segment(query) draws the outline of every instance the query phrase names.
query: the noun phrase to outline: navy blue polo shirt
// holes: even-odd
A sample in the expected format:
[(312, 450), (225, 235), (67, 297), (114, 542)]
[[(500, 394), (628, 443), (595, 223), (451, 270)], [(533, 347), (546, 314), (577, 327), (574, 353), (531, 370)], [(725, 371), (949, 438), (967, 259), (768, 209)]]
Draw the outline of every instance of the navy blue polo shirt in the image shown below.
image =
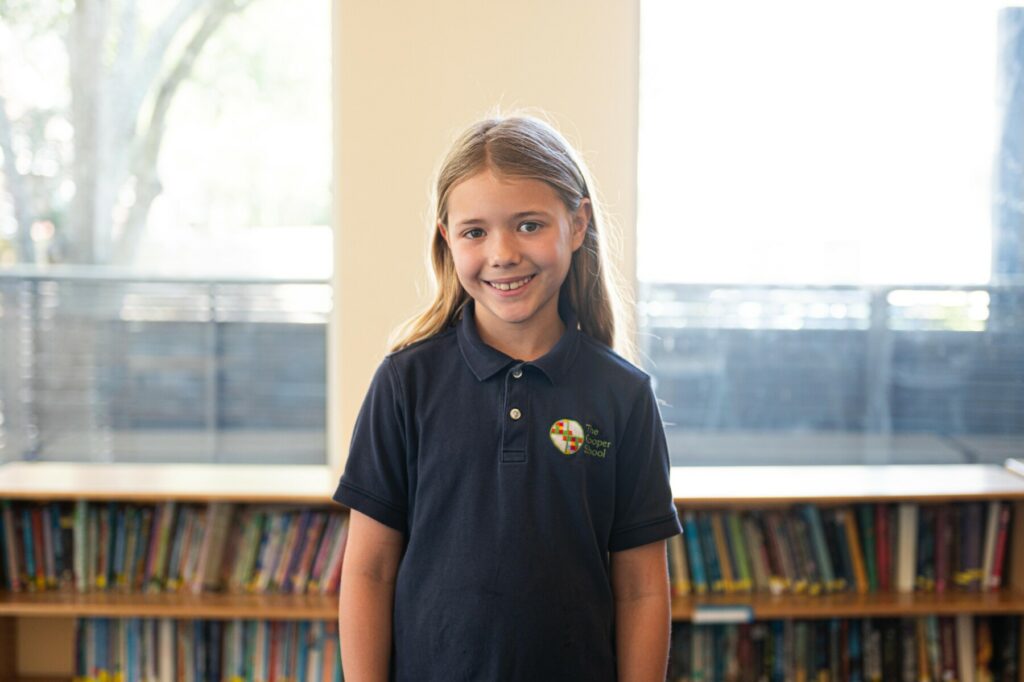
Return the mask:
[(578, 329), (576, 317), (567, 305), (559, 309), (568, 329), (549, 353), (532, 362), (518, 361), (481, 342), (470, 302), (455, 327), (386, 357), (375, 374), (355, 426), (347, 465), (333, 499), (405, 534), (405, 547), (395, 584), (391, 673), (396, 680), (615, 680), (614, 600), (609, 576), (609, 553), (661, 540), (681, 532), (669, 485), (669, 460), (662, 424), (648, 376)]

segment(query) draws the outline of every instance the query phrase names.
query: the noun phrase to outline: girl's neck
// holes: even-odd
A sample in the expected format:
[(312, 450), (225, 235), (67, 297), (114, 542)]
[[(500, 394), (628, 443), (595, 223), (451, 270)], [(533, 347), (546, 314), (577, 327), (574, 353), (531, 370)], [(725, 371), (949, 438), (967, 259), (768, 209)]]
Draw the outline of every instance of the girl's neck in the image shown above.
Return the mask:
[(528, 326), (522, 329), (502, 329), (500, 333), (496, 333), (497, 330), (491, 330), (480, 324), (479, 317), (476, 321), (477, 332), (484, 343), (515, 359), (525, 361), (533, 361), (543, 356), (551, 350), (561, 337), (565, 330), (565, 324), (557, 315), (555, 324), (547, 325), (541, 330)]

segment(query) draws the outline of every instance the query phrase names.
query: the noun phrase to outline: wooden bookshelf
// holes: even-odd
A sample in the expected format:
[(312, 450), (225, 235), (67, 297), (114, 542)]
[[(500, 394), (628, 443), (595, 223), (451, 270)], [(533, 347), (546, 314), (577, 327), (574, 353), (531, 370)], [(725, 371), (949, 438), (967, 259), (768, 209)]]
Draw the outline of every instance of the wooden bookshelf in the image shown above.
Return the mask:
[(303, 465), (275, 466), (251, 465), (18, 463), (0, 465), (0, 499), (43, 500), (110, 500), (122, 502), (157, 502), (172, 499), (182, 502), (227, 502), (271, 504), (333, 505), (331, 498), (337, 484), (337, 475), (327, 466)]
[(674, 599), (672, 612), (673, 620), (692, 620), (695, 610), (702, 606), (745, 606), (751, 608), (754, 620), (766, 620), (791, 618), (806, 619), (831, 618), (893, 617), (933, 615), (945, 616), (966, 613), (981, 615), (1001, 615), (1024, 614), (1024, 594), (1004, 590), (990, 593), (875, 593), (869, 594), (841, 593), (813, 596), (806, 595), (734, 594), (729, 595), (717, 594)]
[[(0, 680), (71, 680), (71, 671), (63, 669), (68, 663), (73, 645), (71, 624), (77, 617), (296, 620), (334, 620), (337, 616), (337, 595), (173, 593), (146, 594), (111, 592), (70, 593), (53, 591), (9, 593), (0, 591)], [(43, 501), (106, 501), (153, 504), (169, 500), (185, 503), (229, 502), (250, 505), (339, 508), (331, 499), (339, 475), (326, 466), (295, 465), (281, 466), (235, 465), (19, 463), (0, 465), (0, 499)], [(46, 650), (61, 652), (59, 656), (49, 656), (58, 670), (19, 670), (18, 658), (47, 659)], [(39, 637), (39, 623), (68, 624), (65, 628), (51, 627), (45, 638)]]
[(164, 618), (294, 620), (334, 620), (337, 616), (337, 595), (312, 595), (266, 594), (254, 595), (162, 593), (158, 594), (41, 592), (37, 593), (0, 594), (0, 616), (28, 616)]
[[(673, 468), (672, 489), (679, 509), (760, 509), (810, 503), (822, 506), (877, 502), (909, 502), (932, 503), (998, 499), (1012, 502), (1014, 516), (1004, 590), (991, 593), (916, 593), (799, 595), (739, 594), (676, 598), (671, 611), (674, 620), (691, 620), (702, 606), (749, 606), (755, 619), (858, 617), (893, 617), (928, 614), (949, 615), (965, 613), (1001, 615), (1024, 614), (1024, 477), (1007, 468), (994, 465), (844, 465), (784, 467), (701, 467)], [(325, 466), (297, 466), (15, 463), (0, 466), (0, 499), (48, 501), (79, 500), (155, 503), (171, 499), (184, 503), (233, 502), (237, 503), (331, 507), (338, 473)], [(14, 666), (20, 621), (69, 622), (78, 617), (148, 617), (282, 620), (286, 619), (329, 620), (336, 618), (336, 595), (277, 595), (78, 593), (47, 592), (11, 594), (0, 592), (0, 679), (70, 679), (58, 671), (19, 671)], [(73, 647), (71, 640), (21, 642), (20, 647)]]
[(674, 467), (670, 475), (673, 494), (679, 506), (689, 508), (759, 508), (809, 503), (833, 505), (861, 502), (913, 502), (932, 503), (998, 499), (1024, 502), (1024, 475), (1017, 475), (1007, 468), (992, 464), (971, 465), (844, 465), (804, 466)]
[[(1012, 504), (1012, 519), (1004, 586), (996, 592), (899, 593), (895, 592), (860, 594), (849, 592), (817, 595), (748, 593), (692, 595), (673, 599), (672, 618), (676, 621), (698, 621), (701, 612), (724, 607), (737, 607), (734, 613), (756, 620), (884, 617), (978, 615), (1024, 615), (1024, 460), (1010, 459), (1002, 466), (991, 464), (961, 465), (840, 465), (806, 466), (674, 467), (670, 475), (673, 493), (678, 509), (741, 510), (784, 508), (810, 503), (822, 507), (867, 503), (893, 503), (910, 502), (925, 504), (999, 500)], [(1024, 670), (1024, 630), (1018, 645), (1018, 669)]]

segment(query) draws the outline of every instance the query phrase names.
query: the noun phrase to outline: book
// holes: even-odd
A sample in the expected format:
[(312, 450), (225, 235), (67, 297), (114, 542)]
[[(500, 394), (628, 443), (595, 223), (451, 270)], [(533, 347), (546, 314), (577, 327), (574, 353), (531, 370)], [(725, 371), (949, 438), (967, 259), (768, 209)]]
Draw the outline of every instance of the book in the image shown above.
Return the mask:
[(972, 502), (963, 503), (961, 517), (961, 559), (960, 570), (955, 579), (956, 583), (968, 591), (980, 591), (982, 575), (982, 537), (984, 533), (983, 508), (981, 502)]
[(192, 593), (199, 593), (205, 589), (214, 590), (220, 588), (221, 565), (229, 531), (235, 510), (235, 504), (222, 502), (214, 502), (209, 505), (207, 521), (199, 554), (200, 558), (195, 573), (192, 577)]
[(955, 618), (945, 616), (939, 618), (939, 628), (941, 659), (940, 680), (956, 680), (959, 672), (957, 660), (957, 648), (956, 643)]
[(7, 572), (7, 581), (8, 589), (13, 592), (22, 592), (23, 586), (20, 565), (21, 564), (14, 510), (10, 500), (0, 500), (0, 508), (2, 508), (4, 535), (5, 557)]
[(955, 618), (956, 662), (958, 670), (958, 682), (975, 682), (976, 665), (974, 631), (973, 617), (969, 614), (958, 614)]
[(877, 543), (875, 533), (874, 513), (870, 504), (857, 504), (854, 508), (857, 515), (861, 541), (869, 592), (875, 593), (879, 590), (879, 582), (877, 566)]
[[(682, 538), (682, 535), (675, 535), (668, 539), (668, 563), (671, 582), (671, 592), (673, 597), (682, 597), (688, 595), (690, 590), (690, 584)], [(291, 591), (298, 591), (302, 575), (297, 571)], [(311, 557), (312, 541), (307, 540), (304, 554)]]
[(833, 509), (827, 518), (828, 524), (833, 530), (836, 543), (836, 549), (839, 555), (838, 571), (843, 577), (846, 590), (857, 590), (856, 578), (846, 529), (845, 512), (840, 509)]
[(683, 537), (687, 548), (688, 562), (692, 572), (692, 583), (694, 591), (699, 595), (705, 594), (708, 590), (708, 584), (704, 566), (702, 544), (699, 537), (699, 532), (696, 521), (695, 514), (692, 510), (685, 510), (683, 516)]
[(915, 584), (916, 589), (923, 592), (935, 591), (935, 566), (934, 559), (935, 543), (934, 520), (934, 507), (930, 505), (921, 505), (918, 512), (917, 553)]
[(271, 582), (271, 589), (276, 592), (285, 591), (290, 591), (290, 578), (294, 573), (305, 537), (307, 528), (310, 522), (311, 514), (310, 509), (302, 509), (289, 528), (281, 552), (281, 558)]
[(821, 579), (825, 590), (829, 592), (836, 591), (840, 586), (836, 578), (827, 544), (827, 540), (819, 511), (815, 505), (804, 505), (801, 509), (807, 524), (810, 530), (811, 542), (821, 574)]
[(999, 521), (992, 565), (992, 573), (989, 577), (987, 585), (989, 590), (998, 590), (1001, 585), (1006, 555), (1008, 532), (1011, 513), (1009, 504), (1001, 504), (999, 511)]
[(737, 591), (748, 592), (752, 590), (754, 581), (752, 573), (750, 553), (745, 541), (741, 526), (740, 514), (735, 510), (726, 511), (725, 523), (727, 527), (727, 538), (730, 551), (735, 563)]
[(56, 505), (48, 504), (39, 507), (40, 523), (42, 534), (42, 556), (44, 567), (45, 583), (44, 587), (51, 590), (57, 587), (56, 552), (53, 510)]
[(917, 537), (918, 507), (917, 503), (903, 502), (898, 505), (898, 545), (897, 566), (897, 578), (896, 587), (899, 592), (914, 592), (915, 578), (917, 563)]
[(860, 549), (861, 544), (857, 527), (857, 523), (852, 510), (843, 508), (836, 513), (841, 517), (846, 535), (849, 552), (854, 573), (854, 580), (857, 592), (863, 594), (869, 592), (869, 586), (863, 557)]
[(722, 590), (727, 593), (736, 592), (736, 577), (734, 571), (735, 562), (727, 542), (721, 511), (712, 511), (707, 513), (707, 518), (710, 525), (712, 539), (715, 553), (721, 573)]
[(774, 593), (781, 593), (792, 589), (797, 576), (789, 548), (785, 546), (784, 527), (781, 513), (775, 509), (764, 514), (764, 529), (773, 562), (776, 570), (780, 572), (775, 581)]
[(980, 584), (981, 590), (988, 590), (992, 581), (996, 544), (1000, 521), (1000, 503), (997, 499), (988, 502), (985, 526), (984, 540), (982, 552), (982, 566)]
[(697, 525), (700, 537), (703, 556), (706, 562), (707, 575), (709, 584), (709, 591), (717, 594), (725, 591), (723, 578), (717, 552), (714, 541), (709, 516), (705, 513), (696, 515)]
[(344, 518), (340, 524), (335, 544), (332, 548), (332, 555), (326, 571), (326, 578), (321, 584), (321, 593), (326, 594), (337, 594), (340, 581), (341, 570), (347, 543), (348, 531), (348, 519)]
[(943, 593), (951, 586), (951, 566), (953, 537), (950, 522), (950, 505), (941, 503), (935, 510), (935, 570), (936, 592)]
[(811, 546), (811, 535), (809, 527), (803, 518), (797, 514), (790, 514), (789, 519), (790, 538), (795, 547), (804, 583), (804, 589), (811, 595), (818, 595), (822, 590), (822, 581), (815, 555)]
[(171, 547), (168, 562), (166, 589), (171, 592), (178, 591), (181, 587), (188, 557), (189, 544), (193, 527), (195, 523), (196, 510), (189, 506), (183, 506), (180, 511), (178, 529), (171, 539)]
[(750, 555), (750, 562), (755, 591), (766, 592), (771, 592), (771, 572), (765, 539), (761, 530), (758, 519), (751, 513), (742, 517), (742, 530)]
[(888, 592), (892, 590), (892, 557), (890, 549), (890, 516), (891, 506), (884, 503), (878, 503), (874, 505), (877, 567), (877, 577), (878, 589), (883, 592)]
[[(321, 539), (317, 554), (307, 587), (307, 592), (316, 593), (320, 591), (320, 587), (328, 559), (328, 555), (332, 546), (339, 527), (342, 521), (341, 515), (332, 515)], [(693, 526), (696, 528), (695, 521)], [(694, 565), (692, 561), (690, 565)]]

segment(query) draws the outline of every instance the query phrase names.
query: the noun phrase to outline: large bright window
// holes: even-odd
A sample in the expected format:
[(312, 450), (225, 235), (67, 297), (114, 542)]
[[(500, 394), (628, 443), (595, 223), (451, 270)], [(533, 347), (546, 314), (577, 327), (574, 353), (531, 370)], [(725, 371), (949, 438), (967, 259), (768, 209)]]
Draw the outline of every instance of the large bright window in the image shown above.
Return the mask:
[(1024, 11), (987, 2), (919, 3), (686, 3), (646, 0), (642, 3), (638, 255), (641, 290), (641, 347), (659, 386), (676, 464), (999, 461), (1024, 443), (1024, 296), (1020, 287), (1024, 149), (1015, 126), (1024, 111)]
[(0, 1), (0, 350), (0, 460), (187, 461), (322, 463), (326, 460), (326, 326), (331, 304), (331, 210), (330, 3), (319, 0), (133, 0), (109, 3)]

